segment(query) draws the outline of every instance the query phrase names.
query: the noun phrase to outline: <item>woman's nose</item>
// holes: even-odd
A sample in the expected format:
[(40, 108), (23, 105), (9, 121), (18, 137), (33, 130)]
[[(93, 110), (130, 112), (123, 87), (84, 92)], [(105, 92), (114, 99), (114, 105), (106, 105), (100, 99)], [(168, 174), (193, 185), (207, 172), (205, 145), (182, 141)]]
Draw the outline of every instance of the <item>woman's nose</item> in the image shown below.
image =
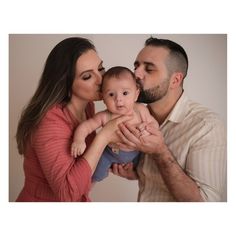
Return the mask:
[(99, 73), (98, 72), (96, 76), (97, 80), (97, 84), (99, 84), (99, 86), (102, 82), (102, 75)]

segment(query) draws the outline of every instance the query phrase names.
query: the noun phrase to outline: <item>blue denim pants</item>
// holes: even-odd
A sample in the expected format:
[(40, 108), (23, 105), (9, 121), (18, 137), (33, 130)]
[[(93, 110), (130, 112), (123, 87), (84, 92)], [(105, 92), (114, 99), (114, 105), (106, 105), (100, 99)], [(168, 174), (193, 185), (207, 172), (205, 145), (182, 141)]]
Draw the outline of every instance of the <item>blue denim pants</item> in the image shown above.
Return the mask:
[(139, 157), (139, 151), (125, 151), (119, 150), (119, 152), (118, 154), (112, 151), (112, 149), (108, 146), (107, 146), (104, 151), (99, 161), (95, 171), (92, 177), (92, 181), (95, 182), (101, 181), (102, 180), (107, 177), (109, 173), (109, 169), (113, 163), (128, 163), (133, 161), (134, 165), (137, 165)]

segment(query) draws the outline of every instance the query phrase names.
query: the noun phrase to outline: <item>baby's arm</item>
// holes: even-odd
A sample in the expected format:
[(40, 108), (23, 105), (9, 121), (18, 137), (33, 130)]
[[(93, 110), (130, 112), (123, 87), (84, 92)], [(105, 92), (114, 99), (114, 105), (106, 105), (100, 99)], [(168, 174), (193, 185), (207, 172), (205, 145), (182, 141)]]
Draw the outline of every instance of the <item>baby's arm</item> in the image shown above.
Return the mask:
[(146, 125), (146, 124), (154, 122), (154, 123), (158, 123), (157, 122), (155, 119), (150, 113), (148, 109), (145, 105), (140, 103), (136, 103), (135, 106), (136, 110), (138, 110), (140, 114), (142, 122), (141, 126), (140, 124), (139, 127), (140, 131), (142, 132), (142, 136), (145, 136), (151, 134), (145, 129)]
[(102, 126), (106, 123), (106, 111), (102, 111), (97, 113), (93, 117), (81, 123), (76, 129), (74, 133), (73, 144), (72, 142), (71, 151), (71, 155), (76, 158), (77, 156), (82, 154), (85, 150), (86, 149), (86, 145), (85, 140), (88, 135), (98, 128)]

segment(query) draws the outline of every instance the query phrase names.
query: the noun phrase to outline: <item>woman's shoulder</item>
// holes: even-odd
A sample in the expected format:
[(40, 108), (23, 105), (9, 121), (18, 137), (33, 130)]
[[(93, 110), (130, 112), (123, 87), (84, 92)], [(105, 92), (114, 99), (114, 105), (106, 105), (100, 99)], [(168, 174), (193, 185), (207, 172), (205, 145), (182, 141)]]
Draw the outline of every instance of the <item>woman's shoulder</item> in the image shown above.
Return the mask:
[(45, 118), (52, 119), (57, 119), (61, 117), (62, 119), (65, 115), (65, 110), (66, 112), (65, 105), (61, 104), (56, 104), (52, 106), (47, 112), (45, 116)]
[(64, 106), (60, 104), (55, 104), (57, 105), (54, 105), (47, 111), (45, 115), (40, 122), (38, 126), (35, 135), (36, 139), (43, 137), (43, 138), (48, 137), (46, 138), (57, 137), (68, 137), (71, 135), (71, 131), (74, 127), (75, 125), (73, 121), (68, 112)]
[(75, 119), (69, 111), (65, 104), (55, 104), (47, 111), (43, 119), (42, 118), (42, 123), (47, 123), (47, 124), (51, 123), (54, 125), (58, 125), (58, 124), (62, 125), (63, 124), (67, 125), (70, 124), (75, 125), (76, 121)]

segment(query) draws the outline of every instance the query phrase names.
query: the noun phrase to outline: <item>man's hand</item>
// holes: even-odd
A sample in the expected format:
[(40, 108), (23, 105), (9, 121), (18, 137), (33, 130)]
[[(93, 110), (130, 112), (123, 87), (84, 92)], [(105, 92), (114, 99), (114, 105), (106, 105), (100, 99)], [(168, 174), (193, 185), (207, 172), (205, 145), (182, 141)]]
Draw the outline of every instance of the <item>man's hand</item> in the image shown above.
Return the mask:
[(160, 130), (159, 131), (159, 126), (157, 122), (153, 122), (149, 123), (143, 123), (138, 126), (134, 126), (129, 124), (123, 124), (123, 123), (119, 125), (120, 130), (117, 131), (117, 135), (121, 138), (122, 143), (118, 143), (120, 147), (127, 147), (135, 149), (140, 151), (144, 153), (153, 154), (157, 154), (162, 153), (164, 149), (165, 151), (166, 146), (164, 142), (164, 139)]
[(114, 163), (111, 168), (112, 169), (110, 169), (112, 173), (119, 176), (130, 180), (134, 180), (138, 179), (138, 177), (136, 171), (135, 172), (133, 168), (133, 164), (131, 161), (130, 163), (124, 164), (118, 164)]

